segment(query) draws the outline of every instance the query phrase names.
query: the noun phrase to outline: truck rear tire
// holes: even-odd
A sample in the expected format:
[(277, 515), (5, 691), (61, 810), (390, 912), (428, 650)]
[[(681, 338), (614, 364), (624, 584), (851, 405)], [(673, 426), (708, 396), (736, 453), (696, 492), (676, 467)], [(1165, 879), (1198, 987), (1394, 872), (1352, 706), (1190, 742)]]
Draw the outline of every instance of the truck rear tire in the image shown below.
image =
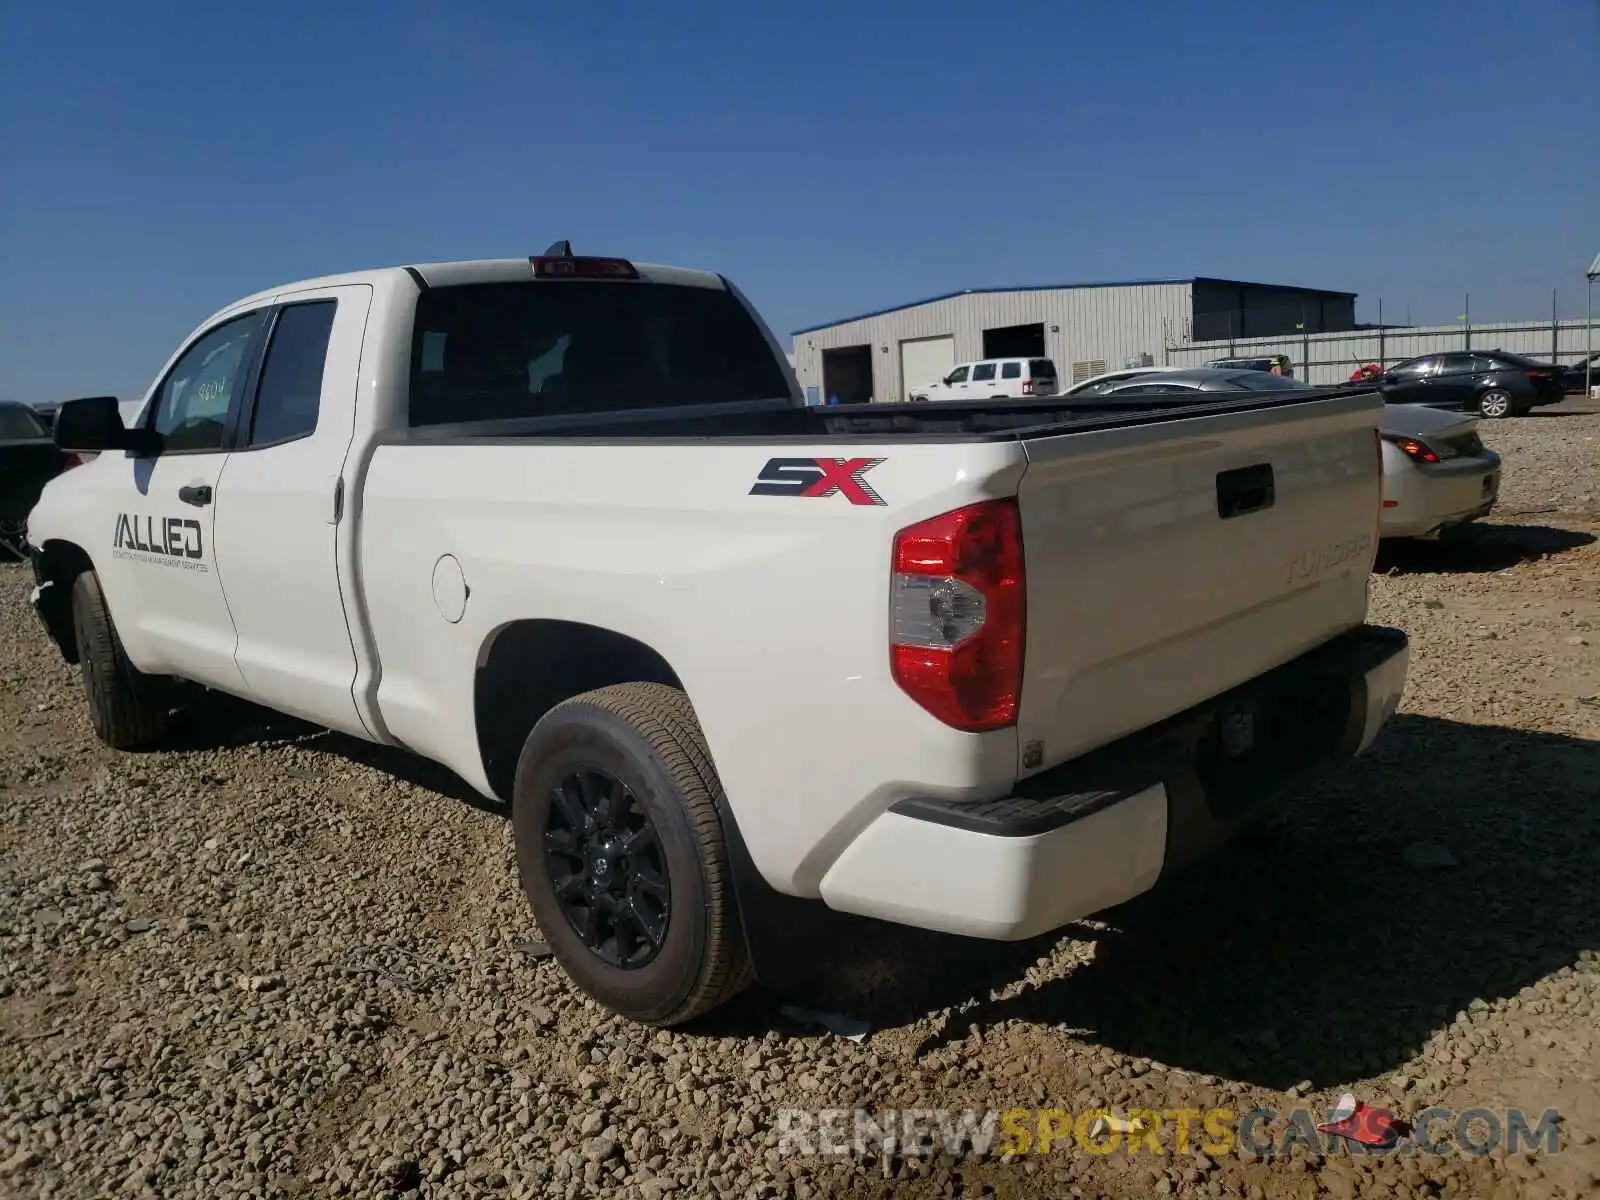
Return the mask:
[(123, 751), (147, 747), (160, 740), (166, 729), (167, 715), (158, 680), (138, 670), (127, 658), (94, 571), (88, 569), (77, 576), (72, 585), (71, 610), (80, 666), (94, 731), (104, 744)]
[(661, 1027), (684, 1023), (718, 1006), (749, 985), (751, 972), (734, 890), (728, 851), (716, 810), (722, 790), (697, 720), (684, 692), (658, 683), (615, 685), (579, 695), (553, 708), (534, 726), (519, 757), (513, 791), (513, 824), (521, 887), (555, 956), (575, 984), (604, 1007), (633, 1020)]

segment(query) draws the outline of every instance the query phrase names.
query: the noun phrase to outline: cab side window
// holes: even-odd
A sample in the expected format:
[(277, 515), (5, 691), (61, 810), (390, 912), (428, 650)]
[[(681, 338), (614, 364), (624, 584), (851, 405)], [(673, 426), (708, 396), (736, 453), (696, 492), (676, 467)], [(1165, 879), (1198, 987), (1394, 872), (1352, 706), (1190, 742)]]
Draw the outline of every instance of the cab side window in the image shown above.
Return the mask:
[(252, 447), (277, 444), (310, 435), (316, 430), (326, 357), (337, 303), (331, 300), (287, 306), (280, 312), (272, 332), (260, 379), (248, 443)]
[(996, 374), (996, 364), (992, 362), (975, 364), (972, 374), (972, 381), (977, 382), (993, 381)]
[(223, 448), (228, 432), (229, 415), (239, 395), (265, 317), (259, 311), (227, 322), (207, 332), (184, 353), (162, 382), (151, 406), (150, 427), (162, 437), (162, 453), (218, 451)]

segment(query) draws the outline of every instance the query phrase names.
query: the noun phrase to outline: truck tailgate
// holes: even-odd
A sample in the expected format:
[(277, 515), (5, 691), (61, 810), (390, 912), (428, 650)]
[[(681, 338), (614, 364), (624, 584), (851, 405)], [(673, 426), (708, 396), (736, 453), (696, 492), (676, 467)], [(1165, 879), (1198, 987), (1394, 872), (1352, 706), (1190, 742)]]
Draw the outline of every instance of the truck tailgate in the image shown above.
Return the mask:
[(1363, 393), (1206, 414), (1126, 428), (1045, 436), (1026, 442), (1029, 463), (1018, 489), (1027, 577), (1027, 640), (1018, 732), (1027, 774), (1054, 765), (1199, 703), (1283, 663), (1363, 620), (1379, 512), (1381, 472), (1375, 429), (1382, 406), (1375, 393)]

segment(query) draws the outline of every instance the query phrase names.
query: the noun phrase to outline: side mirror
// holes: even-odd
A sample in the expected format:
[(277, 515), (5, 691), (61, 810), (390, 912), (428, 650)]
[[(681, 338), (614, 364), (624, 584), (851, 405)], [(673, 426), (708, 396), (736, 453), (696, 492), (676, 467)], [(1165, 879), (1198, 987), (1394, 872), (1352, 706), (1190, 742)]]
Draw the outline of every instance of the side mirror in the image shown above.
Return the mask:
[(57, 448), (70, 453), (95, 453), (123, 449), (145, 453), (154, 449), (153, 438), (142, 429), (129, 430), (124, 426), (117, 397), (102, 396), (73, 400), (63, 403), (54, 416), (54, 440)]

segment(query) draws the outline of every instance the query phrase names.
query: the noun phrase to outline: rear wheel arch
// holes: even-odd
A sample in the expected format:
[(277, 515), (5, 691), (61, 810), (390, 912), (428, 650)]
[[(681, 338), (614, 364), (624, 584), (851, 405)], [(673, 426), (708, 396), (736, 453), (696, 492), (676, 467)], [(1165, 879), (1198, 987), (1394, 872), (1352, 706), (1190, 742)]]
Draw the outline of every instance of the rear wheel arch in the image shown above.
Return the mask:
[(519, 755), (535, 723), (555, 706), (584, 693), (624, 683), (657, 683), (684, 691), (679, 675), (656, 649), (630, 636), (581, 622), (529, 619), (503, 625), (488, 636), (479, 651), (474, 684), (474, 721), (484, 773), (497, 796), (510, 800)]

